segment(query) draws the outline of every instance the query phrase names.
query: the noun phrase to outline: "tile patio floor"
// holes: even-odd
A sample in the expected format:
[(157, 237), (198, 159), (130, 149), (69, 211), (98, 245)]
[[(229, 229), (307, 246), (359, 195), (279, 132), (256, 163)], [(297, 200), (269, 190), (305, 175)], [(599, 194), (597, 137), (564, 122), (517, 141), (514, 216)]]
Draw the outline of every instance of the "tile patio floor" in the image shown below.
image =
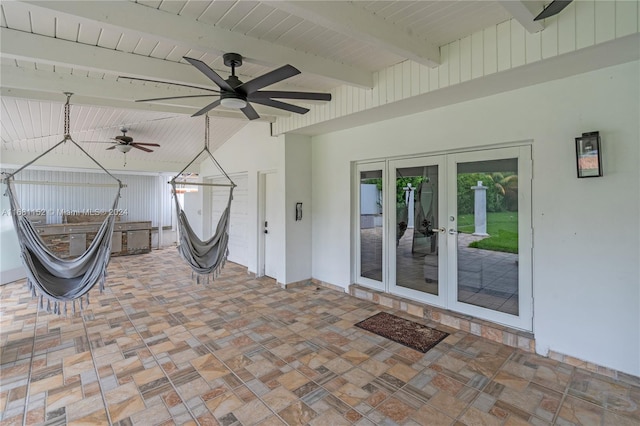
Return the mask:
[[(426, 355), (354, 327), (354, 323), (382, 310), (394, 311), (329, 289), (306, 286), (283, 291), (269, 279), (251, 279), (243, 266), (228, 264), (219, 279), (208, 285), (193, 285), (189, 268), (178, 258), (175, 248), (161, 250), (145, 255), (112, 258), (106, 293), (92, 292), (92, 302), (82, 315), (67, 319), (37, 311), (23, 281), (0, 287), (1, 316), (0, 321), (1, 354), (0, 421), (2, 425), (24, 424), (209, 425), (341, 425), (500, 425), (535, 424), (640, 425), (640, 379), (631, 377), (618, 381), (436, 324), (428, 324), (452, 334)], [(393, 312), (414, 321), (425, 322), (403, 313)]]

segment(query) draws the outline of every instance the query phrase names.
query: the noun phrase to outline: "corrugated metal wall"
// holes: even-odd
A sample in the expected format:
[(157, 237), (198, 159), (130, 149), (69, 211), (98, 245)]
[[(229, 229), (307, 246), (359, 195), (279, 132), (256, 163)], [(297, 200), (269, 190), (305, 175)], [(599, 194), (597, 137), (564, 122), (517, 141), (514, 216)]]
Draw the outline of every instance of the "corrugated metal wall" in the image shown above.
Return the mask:
[[(62, 223), (62, 216), (64, 212), (110, 211), (117, 191), (116, 187), (50, 185), (29, 183), (16, 185), (16, 191), (21, 208), (27, 213), (34, 212), (46, 212), (48, 224)], [(124, 214), (120, 221), (151, 221), (153, 226), (172, 226), (172, 218), (170, 185), (167, 185), (167, 176), (114, 174), (119, 179), (128, 186), (122, 189), (118, 209)], [(112, 178), (103, 173), (36, 170), (24, 170), (15, 177), (16, 182), (24, 181), (37, 182), (60, 182), (76, 184), (112, 184), (116, 183)]]

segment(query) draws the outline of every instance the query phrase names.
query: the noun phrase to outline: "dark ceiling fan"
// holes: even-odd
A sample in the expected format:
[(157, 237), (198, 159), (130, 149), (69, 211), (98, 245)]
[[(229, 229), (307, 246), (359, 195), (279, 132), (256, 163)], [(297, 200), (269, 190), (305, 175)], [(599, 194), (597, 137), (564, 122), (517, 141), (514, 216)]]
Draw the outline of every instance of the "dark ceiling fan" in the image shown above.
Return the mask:
[(84, 141), (90, 143), (109, 143), (113, 146), (106, 148), (106, 150), (111, 150), (116, 149), (121, 152), (126, 154), (128, 152), (133, 148), (135, 148), (147, 152), (154, 152), (145, 146), (150, 146), (159, 147), (159, 144), (153, 143), (134, 142), (134, 139), (126, 134), (129, 130), (124, 126), (119, 129), (124, 134), (116, 136), (110, 141)]
[(553, 0), (541, 13), (534, 18), (534, 21), (545, 19), (553, 16), (559, 13), (570, 4), (573, 0)]
[[(331, 101), (331, 95), (326, 93), (299, 92), (293, 91), (259, 91), (263, 88), (299, 74), (299, 70), (290, 65), (286, 65), (246, 82), (242, 82), (235, 74), (235, 68), (242, 65), (242, 56), (235, 53), (227, 53), (223, 55), (224, 65), (231, 67), (231, 75), (225, 80), (205, 63), (197, 59), (187, 57), (183, 58), (195, 67), (217, 85), (220, 90), (215, 90), (180, 84), (175, 85), (209, 91), (214, 93), (212, 94), (167, 97), (136, 100), (136, 102), (145, 102), (174, 99), (219, 96), (218, 100), (212, 102), (197, 112), (192, 116), (200, 116), (221, 105), (228, 108), (239, 109), (250, 121), (260, 117), (251, 104), (255, 103), (299, 114), (306, 114), (309, 109), (274, 99), (289, 99), (323, 101)], [(126, 77), (120, 77), (134, 80), (175, 84), (160, 81)]]

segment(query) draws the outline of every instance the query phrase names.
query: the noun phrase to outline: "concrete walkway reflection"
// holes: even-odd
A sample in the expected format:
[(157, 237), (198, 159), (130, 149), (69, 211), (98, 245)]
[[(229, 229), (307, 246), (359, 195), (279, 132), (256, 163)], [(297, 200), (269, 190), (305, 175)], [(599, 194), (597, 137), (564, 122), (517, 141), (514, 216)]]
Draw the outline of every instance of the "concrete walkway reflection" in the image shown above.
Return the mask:
[[(518, 316), (518, 255), (468, 247), (471, 242), (484, 238), (466, 234), (458, 234), (458, 297), (459, 301)], [(396, 259), (397, 271), (396, 281), (398, 285), (434, 295), (438, 294), (438, 253), (427, 250), (421, 253), (413, 250), (413, 229), (407, 229), (399, 242)], [(382, 246), (382, 235), (381, 228), (361, 229), (362, 271), (370, 271), (371, 278), (381, 280), (381, 253), (376, 249)]]

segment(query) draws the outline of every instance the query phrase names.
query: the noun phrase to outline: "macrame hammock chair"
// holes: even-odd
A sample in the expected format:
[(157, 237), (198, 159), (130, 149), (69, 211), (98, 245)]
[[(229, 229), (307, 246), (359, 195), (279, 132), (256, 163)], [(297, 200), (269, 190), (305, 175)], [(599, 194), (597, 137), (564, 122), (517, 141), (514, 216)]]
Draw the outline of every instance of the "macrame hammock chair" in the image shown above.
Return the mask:
[[(195, 274), (196, 282), (200, 283), (202, 278), (208, 280), (217, 277), (224, 266), (228, 255), (230, 209), (233, 196), (233, 189), (237, 186), (220, 165), (209, 150), (209, 117), (205, 114), (205, 146), (179, 173), (170, 180), (177, 215), (178, 235), (179, 243), (177, 248), (180, 255), (192, 269), (192, 279)], [(192, 185), (222, 187), (229, 187), (229, 194), (226, 207), (223, 211), (216, 227), (215, 233), (208, 239), (204, 240), (200, 239), (190, 224), (184, 210), (180, 205), (177, 195), (177, 185)], [(229, 183), (191, 183), (184, 180), (177, 180), (203, 153), (207, 153), (215, 165)]]
[(81, 311), (89, 302), (89, 292), (98, 282), (102, 293), (107, 273), (106, 271), (110, 258), (112, 236), (116, 214), (109, 214), (101, 225), (94, 239), (84, 253), (75, 259), (60, 259), (46, 245), (26, 215), (20, 215), (21, 210), (16, 194), (14, 183), (14, 176), (59, 146), (69, 141), (84, 153), (108, 175), (116, 181), (117, 192), (110, 211), (116, 211), (120, 195), (120, 191), (125, 185), (110, 173), (70, 137), (69, 126), (70, 93), (65, 93), (67, 99), (64, 109), (64, 139), (11, 174), (3, 172), (3, 179), (7, 186), (5, 194), (9, 198), (12, 218), (18, 238), (21, 256), (27, 274), (27, 284), (33, 296), (39, 298), (39, 309), (46, 309), (47, 312), (67, 315), (69, 303), (75, 315), (76, 309), (76, 302)]

